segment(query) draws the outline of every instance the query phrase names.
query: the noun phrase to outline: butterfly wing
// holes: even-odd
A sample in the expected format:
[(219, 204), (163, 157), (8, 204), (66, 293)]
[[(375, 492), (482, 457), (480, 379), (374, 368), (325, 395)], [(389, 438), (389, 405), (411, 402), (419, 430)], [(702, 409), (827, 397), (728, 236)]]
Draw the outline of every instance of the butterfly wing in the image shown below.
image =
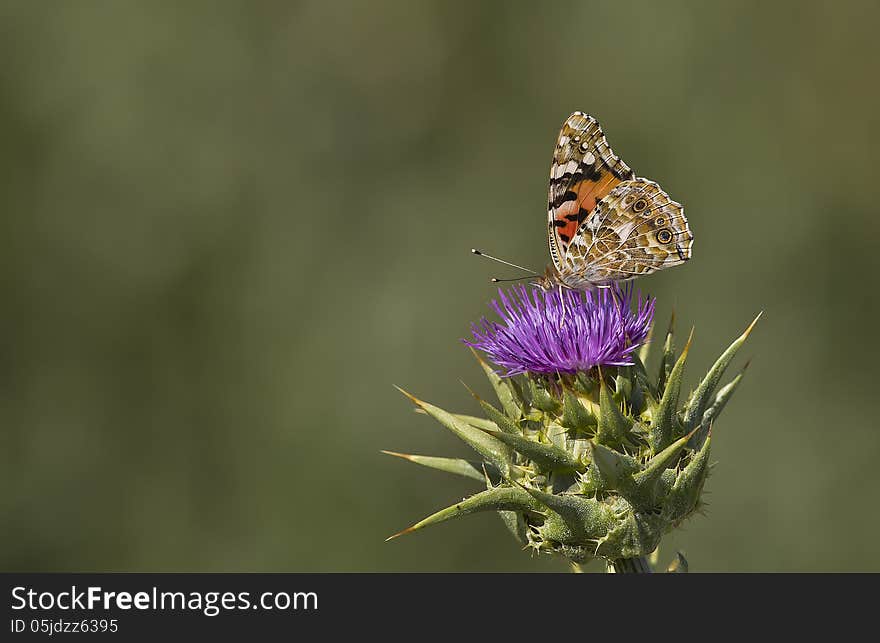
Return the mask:
[(646, 179), (636, 178), (620, 182), (604, 197), (578, 227), (566, 253), (560, 273), (564, 281), (573, 287), (590, 287), (594, 285), (626, 280), (682, 263), (690, 259), (693, 239), (682, 205), (674, 201), (655, 183)]
[(634, 178), (634, 173), (623, 161), (612, 152), (596, 119), (580, 112), (575, 112), (566, 120), (559, 134), (551, 167), (548, 202), (548, 237), (551, 257), (557, 270), (562, 270), (564, 260), (579, 227), (600, 200), (622, 181)]

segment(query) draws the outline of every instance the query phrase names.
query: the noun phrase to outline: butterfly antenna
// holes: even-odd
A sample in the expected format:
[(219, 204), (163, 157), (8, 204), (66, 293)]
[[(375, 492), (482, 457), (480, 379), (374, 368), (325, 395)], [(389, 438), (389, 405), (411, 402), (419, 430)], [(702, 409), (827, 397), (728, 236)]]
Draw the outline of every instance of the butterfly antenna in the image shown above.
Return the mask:
[(530, 276), (538, 276), (534, 270), (509, 262), (487, 254), (477, 249), (473, 248), (471, 252), (476, 255), (481, 256), (486, 258), (508, 266), (513, 267), (526, 272), (531, 273)]
[(502, 278), (492, 277), (490, 281), (493, 283), (508, 282), (518, 281), (532, 278), (536, 277), (540, 277), (540, 275), (528, 275), (523, 277), (513, 278)]

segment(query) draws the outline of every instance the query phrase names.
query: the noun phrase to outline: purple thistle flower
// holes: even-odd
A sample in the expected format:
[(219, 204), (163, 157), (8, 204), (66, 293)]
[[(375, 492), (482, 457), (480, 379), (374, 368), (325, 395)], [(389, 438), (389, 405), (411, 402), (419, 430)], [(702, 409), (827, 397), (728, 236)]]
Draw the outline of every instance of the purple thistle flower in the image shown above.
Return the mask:
[(586, 371), (597, 365), (623, 366), (632, 364), (632, 354), (647, 337), (654, 315), (655, 299), (639, 296), (635, 312), (631, 308), (633, 290), (631, 286), (621, 288), (614, 284), (611, 288), (586, 293), (565, 289), (545, 290), (519, 285), (506, 292), (499, 289), (500, 303), (493, 299), (491, 306), (501, 318), (501, 324), (482, 318), (479, 324), (472, 324), (473, 339), (464, 342), (482, 351), (509, 376), (530, 372), (547, 374)]

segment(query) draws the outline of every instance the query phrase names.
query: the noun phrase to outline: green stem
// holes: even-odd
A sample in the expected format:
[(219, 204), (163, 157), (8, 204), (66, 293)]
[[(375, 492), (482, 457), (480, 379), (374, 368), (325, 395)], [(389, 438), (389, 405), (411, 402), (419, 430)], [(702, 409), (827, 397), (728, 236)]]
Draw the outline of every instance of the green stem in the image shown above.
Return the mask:
[(608, 563), (608, 573), (654, 573), (646, 557), (642, 557), (622, 559), (617, 559)]

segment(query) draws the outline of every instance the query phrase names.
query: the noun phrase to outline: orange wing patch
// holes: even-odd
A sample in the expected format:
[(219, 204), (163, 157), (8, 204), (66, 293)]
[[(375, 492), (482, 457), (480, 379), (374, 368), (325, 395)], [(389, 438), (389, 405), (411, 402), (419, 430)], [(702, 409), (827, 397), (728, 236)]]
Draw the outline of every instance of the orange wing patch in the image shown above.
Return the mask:
[(634, 177), (634, 171), (612, 152), (595, 118), (581, 112), (575, 112), (566, 120), (559, 134), (551, 166), (548, 205), (548, 238), (551, 257), (557, 269), (561, 269), (565, 255), (577, 233), (579, 225), (605, 196), (620, 182)]
[(569, 200), (565, 201), (553, 211), (554, 223), (556, 234), (561, 242), (562, 252), (566, 252), (571, 241), (574, 237), (579, 226), (595, 207), (597, 203), (614, 189), (618, 184), (622, 181), (609, 172), (598, 171), (590, 178), (584, 179), (573, 185), (568, 193)]

